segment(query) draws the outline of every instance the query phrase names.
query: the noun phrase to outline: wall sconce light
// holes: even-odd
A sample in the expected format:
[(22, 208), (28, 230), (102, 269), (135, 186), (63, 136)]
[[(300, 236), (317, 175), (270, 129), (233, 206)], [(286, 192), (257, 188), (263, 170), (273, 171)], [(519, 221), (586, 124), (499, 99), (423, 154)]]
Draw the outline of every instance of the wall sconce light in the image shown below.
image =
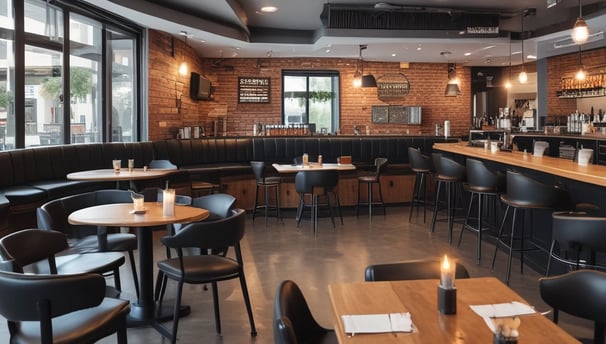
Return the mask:
[(459, 82), (456, 71), (456, 64), (454, 63), (448, 63), (448, 81), (445, 92), (445, 96), (451, 97), (460, 95), (461, 93), (459, 86)]
[[(180, 64), (179, 69), (179, 75), (183, 76), (183, 77), (188, 75), (188, 68), (187, 64), (184, 59)], [(180, 34), (181, 35), (184, 37), (184, 43), (183, 56), (183, 60), (185, 57), (185, 53), (187, 45), (187, 41), (188, 35), (186, 31), (181, 31)]]
[(523, 17), (527, 15), (527, 11), (526, 9), (522, 11), (521, 16), (521, 29), (522, 45), (521, 49), (522, 65), (522, 69), (518, 76), (518, 79), (521, 84), (525, 84), (528, 80), (528, 76), (525, 70), (524, 49), (524, 36), (525, 36), (523, 23), (524, 23)]
[(581, 0), (579, 0), (578, 3), (579, 11), (579, 15), (573, 27), (571, 35), (573, 41), (577, 44), (581, 44), (585, 43), (588, 39), (589, 35), (589, 30), (587, 25), (585, 21), (582, 16), (582, 7)]
[(376, 80), (372, 74), (363, 75), (363, 66), (362, 51), (367, 49), (367, 45), (364, 44), (359, 46), (359, 57), (356, 68), (356, 72), (354, 73), (354, 77), (353, 86), (357, 88), (358, 87), (377, 87)]

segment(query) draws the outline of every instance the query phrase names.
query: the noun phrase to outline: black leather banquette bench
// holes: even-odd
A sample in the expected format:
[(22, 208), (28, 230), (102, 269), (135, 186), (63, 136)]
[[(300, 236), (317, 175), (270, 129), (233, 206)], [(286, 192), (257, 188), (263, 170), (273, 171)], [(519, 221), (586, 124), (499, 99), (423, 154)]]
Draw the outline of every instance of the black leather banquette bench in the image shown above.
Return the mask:
[(70, 181), (65, 178), (68, 173), (85, 170), (111, 168), (111, 160), (134, 158), (136, 167), (142, 167), (154, 159), (167, 159), (193, 175), (201, 175), (205, 178), (219, 178), (230, 175), (239, 174), (252, 174), (249, 163), (253, 160), (265, 161), (269, 166), (273, 163), (291, 163), (294, 157), (307, 153), (313, 158), (321, 153), (325, 162), (335, 162), (338, 156), (351, 154), (353, 163), (360, 168), (371, 167), (376, 157), (388, 157), (389, 167), (386, 173), (409, 173), (407, 150), (410, 146), (421, 148), (423, 152), (430, 152), (434, 142), (443, 141), (440, 137), (387, 136), (383, 137), (356, 136), (352, 137), (316, 136), (312, 137), (226, 137), (129, 143), (98, 143), (37, 147), (0, 152), (0, 165), (3, 171), (0, 175), (0, 228), (6, 228), (8, 219), (16, 218), (21, 214), (26, 215), (24, 220), (10, 221), (14, 227), (35, 225), (35, 209), (46, 201), (71, 194), (115, 187), (114, 183)]

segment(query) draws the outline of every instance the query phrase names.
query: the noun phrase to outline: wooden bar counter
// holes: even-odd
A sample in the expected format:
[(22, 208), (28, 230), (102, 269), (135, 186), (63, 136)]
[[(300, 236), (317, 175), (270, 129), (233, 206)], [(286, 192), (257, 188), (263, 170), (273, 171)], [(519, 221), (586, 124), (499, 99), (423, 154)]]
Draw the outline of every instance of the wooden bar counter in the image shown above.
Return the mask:
[(581, 166), (571, 160), (547, 156), (535, 156), (531, 153), (527, 153), (516, 151), (511, 152), (505, 151), (498, 151), (493, 153), (488, 149), (473, 147), (468, 146), (466, 142), (461, 142), (457, 143), (437, 143), (433, 145), (434, 150), (456, 154), (479, 159), (493, 161), (515, 167), (530, 169), (581, 182), (602, 186), (606, 186), (606, 166), (590, 164), (586, 166)]

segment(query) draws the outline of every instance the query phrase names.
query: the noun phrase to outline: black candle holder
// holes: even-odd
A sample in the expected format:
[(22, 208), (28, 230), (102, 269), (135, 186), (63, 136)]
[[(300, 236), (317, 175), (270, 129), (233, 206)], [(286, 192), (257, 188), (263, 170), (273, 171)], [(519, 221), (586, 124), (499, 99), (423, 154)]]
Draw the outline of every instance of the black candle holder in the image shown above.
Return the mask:
[(447, 289), (442, 287), (441, 285), (438, 285), (438, 307), (439, 311), (443, 314), (456, 314), (456, 288)]

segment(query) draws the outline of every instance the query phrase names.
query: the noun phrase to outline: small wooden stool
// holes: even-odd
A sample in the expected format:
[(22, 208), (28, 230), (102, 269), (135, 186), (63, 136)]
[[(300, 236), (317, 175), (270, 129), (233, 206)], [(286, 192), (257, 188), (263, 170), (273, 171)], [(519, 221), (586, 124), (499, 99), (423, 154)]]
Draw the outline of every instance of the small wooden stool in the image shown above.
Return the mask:
[(208, 182), (202, 181), (193, 181), (191, 184), (191, 193), (194, 198), (209, 194), (218, 193), (221, 191), (220, 185)]

